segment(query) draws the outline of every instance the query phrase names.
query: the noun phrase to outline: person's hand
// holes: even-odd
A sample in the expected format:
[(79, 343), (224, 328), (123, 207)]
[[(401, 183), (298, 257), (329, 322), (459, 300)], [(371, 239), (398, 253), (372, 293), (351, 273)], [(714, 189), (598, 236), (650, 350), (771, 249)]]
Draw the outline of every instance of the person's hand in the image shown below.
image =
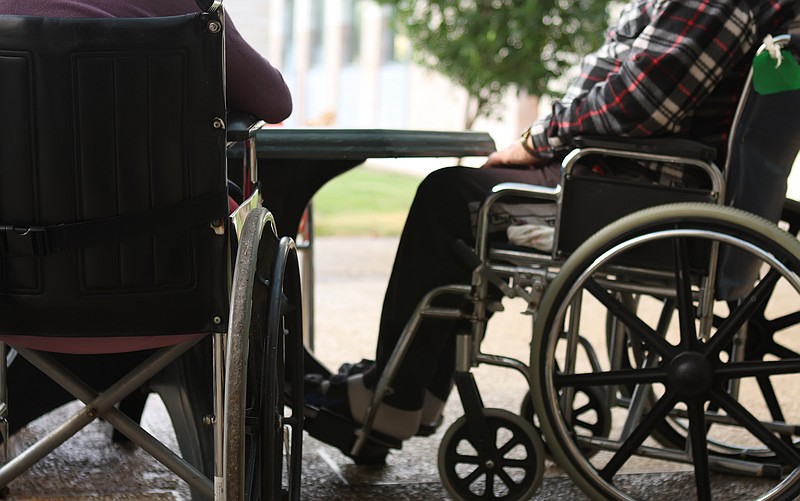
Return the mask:
[(519, 141), (516, 141), (505, 148), (490, 154), (483, 168), (508, 167), (525, 168), (534, 166), (546, 162), (546, 160), (535, 157), (528, 153)]

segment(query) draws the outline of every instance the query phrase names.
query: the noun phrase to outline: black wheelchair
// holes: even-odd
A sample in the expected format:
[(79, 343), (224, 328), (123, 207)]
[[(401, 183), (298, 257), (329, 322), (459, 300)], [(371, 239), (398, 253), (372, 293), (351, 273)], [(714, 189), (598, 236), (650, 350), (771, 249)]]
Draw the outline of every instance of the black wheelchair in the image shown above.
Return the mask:
[[(293, 240), (276, 236), (274, 219), (263, 206), (255, 176), (254, 131), (262, 124), (226, 111), (224, 72), (224, 15), (219, 1), (200, 6), (201, 12), (174, 17), (139, 19), (65, 19), (0, 16), (0, 115), (6, 125), (0, 138), (0, 429), (7, 457), (9, 435), (35, 417), (69, 400), (80, 399), (86, 406), (14, 459), (6, 457), (0, 470), (0, 487), (6, 488), (13, 479), (96, 418), (101, 418), (188, 483), (195, 499), (299, 499), (303, 420), (302, 391), (302, 318), (297, 253)], [(135, 397), (141, 387), (160, 394), (172, 419), (182, 455), (172, 452), (123, 412), (125, 399)], [(233, 143), (245, 143), (247, 184), (234, 212), (229, 198), (226, 151)], [(57, 389), (44, 393), (41, 373), (52, 379)]]
[[(798, 204), (784, 199), (788, 174), (800, 148), (800, 124), (796, 119), (775, 120), (800, 104), (799, 91), (762, 95), (754, 92), (749, 79), (734, 120), (726, 163), (721, 170), (714, 162), (716, 150), (688, 140), (579, 138), (575, 149), (564, 159), (562, 183), (553, 189), (508, 183), (496, 186), (481, 208), (475, 248), (463, 246), (460, 252), (473, 271), (472, 284), (452, 284), (432, 291), (422, 300), (405, 330), (377, 387), (363, 427), (355, 433), (351, 455), (369, 449), (371, 424), (396, 369), (421, 322), (433, 317), (469, 321), (472, 329), (457, 337), (456, 386), (466, 414), (447, 430), (439, 450), (439, 469), (443, 484), (455, 499), (528, 499), (541, 484), (545, 457), (553, 458), (592, 499), (663, 499), (668, 493), (648, 483), (629, 480), (634, 472), (682, 470), (698, 499), (731, 499), (726, 474), (757, 477), (760, 499), (795, 499), (800, 493), (800, 411), (793, 390), (800, 373), (800, 244), (795, 237), (800, 227)], [(515, 203), (548, 203), (556, 205), (557, 219), (550, 253), (489, 241), (487, 229), (493, 205), (501, 201)], [(480, 347), (490, 315), (502, 309), (490, 293), (491, 287), (509, 298), (523, 297), (534, 320), (529, 363), (482, 352)], [(519, 412), (485, 408), (471, 370), (481, 363), (516, 369), (531, 385)], [(605, 165), (636, 163), (644, 173), (652, 163), (689, 173), (697, 180), (687, 188), (583, 174), (578, 167), (598, 161)], [(796, 57), (800, 44), (787, 35), (774, 40), (784, 57)], [(431, 306), (442, 295), (461, 297), (468, 307), (446, 308)]]

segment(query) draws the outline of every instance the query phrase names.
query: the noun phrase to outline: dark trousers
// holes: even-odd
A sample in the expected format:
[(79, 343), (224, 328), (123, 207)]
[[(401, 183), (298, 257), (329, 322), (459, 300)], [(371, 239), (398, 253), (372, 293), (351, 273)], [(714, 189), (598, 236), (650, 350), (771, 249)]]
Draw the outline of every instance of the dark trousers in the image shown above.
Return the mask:
[[(541, 168), (521, 169), (504, 168), (480, 169), (461, 167), (445, 168), (432, 173), (420, 184), (411, 207), (400, 241), (383, 306), (376, 357), (377, 374), (383, 370), (405, 326), (422, 297), (435, 287), (451, 284), (470, 284), (472, 271), (455, 256), (453, 249), (454, 243), (459, 239), (471, 245), (474, 240), (469, 203), (482, 201), (494, 185), (503, 182), (519, 182), (544, 186), (554, 186), (560, 181), (560, 166), (555, 164)], [(442, 400), (446, 400), (452, 386), (455, 354), (455, 332), (459, 327), (455, 322), (438, 319), (426, 319), (422, 323), (392, 384), (393, 392), (385, 399), (388, 404), (407, 410), (421, 409), (426, 388)]]

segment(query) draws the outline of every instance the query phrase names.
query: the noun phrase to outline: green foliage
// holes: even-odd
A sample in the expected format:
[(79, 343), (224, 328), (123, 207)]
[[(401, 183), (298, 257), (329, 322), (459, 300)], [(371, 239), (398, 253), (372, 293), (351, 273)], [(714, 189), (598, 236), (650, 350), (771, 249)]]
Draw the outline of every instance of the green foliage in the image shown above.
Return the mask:
[(330, 181), (317, 192), (313, 199), (314, 213), (314, 226), (316, 234), (321, 236), (334, 235), (357, 235), (396, 236), (400, 234), (417, 187), (422, 179), (416, 176), (367, 168), (358, 168), (347, 172)]
[(557, 94), (551, 83), (576, 64), (582, 56), (599, 46), (608, 26), (607, 5), (610, 0), (376, 0), (394, 7), (398, 29), (410, 38), (417, 62), (435, 69), (465, 88), (478, 107), (476, 116), (486, 116), (495, 111), (504, 91), (512, 84), (532, 95)]

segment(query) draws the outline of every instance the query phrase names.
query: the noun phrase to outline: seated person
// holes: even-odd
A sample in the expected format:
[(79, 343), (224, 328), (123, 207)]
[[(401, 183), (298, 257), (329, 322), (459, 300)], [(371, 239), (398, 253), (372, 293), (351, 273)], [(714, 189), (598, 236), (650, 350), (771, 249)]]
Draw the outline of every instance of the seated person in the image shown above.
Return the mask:
[[(230, 18), (226, 16), (226, 91), (228, 108), (246, 112), (269, 123), (278, 123), (286, 119), (292, 111), (292, 102), (290, 92), (280, 72), (243, 39)], [(65, 0), (0, 0), (0, 14), (48, 17), (84, 18), (123, 17), (157, 17), (178, 15), (201, 11), (194, 0)]]
[[(753, 53), (765, 35), (786, 32), (798, 14), (798, 1), (744, 2), (733, 0), (629, 0), (602, 47), (584, 59), (579, 77), (570, 86), (564, 98), (553, 105), (551, 114), (534, 122), (518, 141), (490, 156), (482, 169), (448, 168), (431, 173), (419, 186), (401, 237), (382, 310), (375, 361), (343, 366), (340, 373), (320, 382), (305, 400), (361, 423), (375, 385), (415, 307), (426, 293), (441, 285), (470, 283), (471, 270), (461, 264), (452, 249), (456, 241), (474, 242), (474, 223), (478, 206), (497, 182), (517, 182), (554, 187), (560, 180), (560, 161), (571, 148), (572, 138), (582, 135), (687, 137), (713, 146), (724, 156), (728, 132)], [(455, 323), (447, 320), (425, 318), (400, 367), (374, 423), (375, 431), (402, 440), (438, 425), (442, 411), (451, 389), (454, 369)], [(680, 184), (682, 180), (666, 169), (657, 173), (663, 183)]]
[[(269, 123), (277, 123), (286, 119), (293, 109), (290, 92), (280, 72), (243, 39), (230, 18), (226, 17), (225, 35), (227, 87), (227, 107), (248, 113)], [(0, 14), (51, 17), (101, 18), (106, 17), (158, 17), (200, 12), (195, 0), (35, 0), (0, 0)], [(11, 406), (10, 433), (14, 432), (36, 418), (74, 398), (20, 356), (9, 367), (9, 399)], [(54, 357), (86, 382), (99, 389), (105, 388), (146, 358), (151, 352), (133, 352), (109, 356), (71, 355), (61, 354)], [(142, 410), (145, 394), (139, 402), (123, 401), (123, 408), (133, 417)], [(26, 384), (14, 384), (22, 380)]]

